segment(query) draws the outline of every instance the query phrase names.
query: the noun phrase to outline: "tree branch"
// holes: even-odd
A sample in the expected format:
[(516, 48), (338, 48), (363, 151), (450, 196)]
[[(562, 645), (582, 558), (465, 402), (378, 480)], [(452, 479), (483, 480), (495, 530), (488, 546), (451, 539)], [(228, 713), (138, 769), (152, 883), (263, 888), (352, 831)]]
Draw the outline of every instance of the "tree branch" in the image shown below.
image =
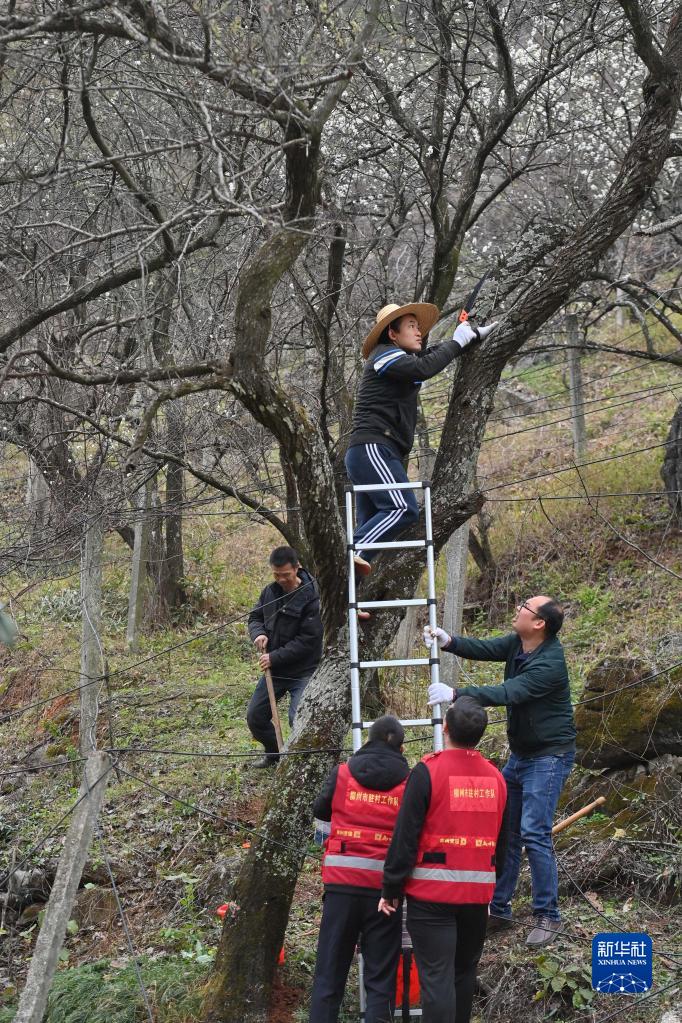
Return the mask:
[(651, 30), (649, 21), (638, 0), (618, 0), (631, 26), (633, 44), (636, 52), (655, 79), (664, 79), (669, 71), (656, 44)]

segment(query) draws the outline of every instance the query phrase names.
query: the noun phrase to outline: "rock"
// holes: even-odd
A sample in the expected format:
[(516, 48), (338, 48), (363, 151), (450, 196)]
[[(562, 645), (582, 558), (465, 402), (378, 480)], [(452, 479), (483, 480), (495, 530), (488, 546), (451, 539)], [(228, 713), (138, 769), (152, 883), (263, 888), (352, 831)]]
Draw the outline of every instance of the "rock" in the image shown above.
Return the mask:
[(540, 398), (519, 380), (500, 381), (494, 397), (494, 408), (500, 418), (510, 417), (514, 418), (525, 411), (535, 412), (544, 411), (548, 404), (545, 398)]
[(198, 872), (200, 879), (197, 885), (196, 892), (197, 903), (210, 911), (214, 911), (219, 906), (228, 901), (232, 891), (233, 883), (241, 862), (241, 856), (223, 857), (218, 856), (214, 861)]
[[(105, 887), (111, 884), (108, 870), (104, 863), (94, 863), (88, 860), (83, 870), (81, 881), (82, 885), (88, 883)], [(135, 875), (135, 871), (133, 867), (125, 861), (112, 859), (110, 864), (112, 872), (117, 883), (120, 884), (130, 881)]]
[(595, 815), (591, 815), (576, 823), (557, 836), (560, 889), (565, 895), (575, 895), (577, 888), (597, 890), (610, 887), (622, 895), (629, 886), (661, 901), (672, 902), (678, 897), (682, 874), (682, 858), (676, 836), (682, 823), (682, 758), (668, 754), (645, 764), (632, 764), (626, 768), (604, 770), (597, 773), (575, 771), (562, 794), (562, 817), (602, 795), (607, 799)]
[(639, 684), (638, 680), (654, 675), (660, 670), (639, 659), (620, 657), (609, 657), (596, 666), (588, 675), (584, 692), (576, 709), (577, 745), (577, 760), (584, 768), (621, 767), (650, 760), (667, 753), (682, 756), (682, 697), (678, 691), (682, 678), (682, 665)]
[(104, 931), (109, 929), (118, 916), (118, 909), (115, 896), (112, 889), (99, 888), (82, 889), (78, 893), (71, 914), (72, 918), (76, 920), (80, 927), (93, 927), (98, 930)]
[[(668, 754), (647, 763), (632, 764), (625, 768), (609, 768), (598, 772), (576, 771), (571, 774), (562, 794), (560, 817), (564, 817), (601, 796), (605, 797), (605, 803), (597, 808), (597, 816), (594, 821), (591, 814), (565, 831), (565, 837), (576, 836), (585, 830), (592, 836), (611, 835), (616, 827), (624, 827), (631, 832), (636, 818), (638, 834), (652, 838), (664, 837), (671, 822), (682, 821), (682, 758)], [(666, 814), (657, 813), (661, 804), (666, 807)]]
[(39, 868), (31, 868), (26, 870), (19, 868), (12, 871), (8, 881), (8, 893), (14, 904), (20, 907), (39, 901), (46, 901), (50, 893), (52, 882), (52, 877), (48, 876), (47, 872)]
[(25, 908), (19, 917), (16, 926), (20, 928), (31, 926), (38, 920), (39, 915), (46, 907), (46, 903), (33, 903)]
[(25, 784), (26, 778), (24, 774), (17, 774), (17, 775), (5, 777), (0, 784), (0, 795), (6, 795), (12, 793)]
[(677, 660), (682, 652), (682, 632), (676, 631), (660, 637), (658, 640), (656, 653), (662, 657), (671, 658)]

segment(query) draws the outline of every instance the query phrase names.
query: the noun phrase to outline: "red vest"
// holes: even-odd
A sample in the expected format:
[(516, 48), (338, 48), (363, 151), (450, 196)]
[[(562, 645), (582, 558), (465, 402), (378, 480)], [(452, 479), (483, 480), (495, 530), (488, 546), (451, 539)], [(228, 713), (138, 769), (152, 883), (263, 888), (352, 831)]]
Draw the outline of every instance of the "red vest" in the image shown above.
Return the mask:
[(495, 850), (506, 799), (506, 785), (500, 772), (476, 750), (448, 749), (422, 758), (431, 776), (431, 799), (419, 840), (417, 861), (406, 884), (405, 893), (419, 900), (453, 904), (473, 903), (486, 904), (491, 900), (495, 883)]
[(365, 788), (353, 777), (347, 764), (341, 764), (339, 768), (332, 804), (331, 830), (322, 867), (322, 879), (325, 884), (351, 885), (381, 890), (385, 857), (392, 835), (407, 779), (392, 789), (383, 791)]

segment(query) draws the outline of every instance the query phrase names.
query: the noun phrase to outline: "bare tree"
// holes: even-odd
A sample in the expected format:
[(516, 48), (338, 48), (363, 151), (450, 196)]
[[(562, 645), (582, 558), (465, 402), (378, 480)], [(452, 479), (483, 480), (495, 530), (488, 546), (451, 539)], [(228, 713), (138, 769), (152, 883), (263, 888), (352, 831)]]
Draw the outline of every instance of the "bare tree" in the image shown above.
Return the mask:
[[(344, 441), (359, 336), (371, 313), (389, 297), (428, 297), (444, 307), (446, 324), (468, 288), (450, 297), (464, 260), (469, 280), (494, 262), (485, 307), (505, 310), (499, 329), (484, 345), (467, 353), (451, 376), (433, 476), (434, 533), (437, 550), (484, 502), (475, 484), (476, 463), (500, 375), (529, 339), (596, 273), (611, 247), (645, 206), (671, 152), (670, 139), (679, 103), (682, 61), (682, 10), (671, 4), (668, 37), (658, 44), (647, 11), (631, 0), (575, 8), (461, 3), (337, 5), (332, 14), (315, 5), (230, 4), (216, 12), (135, 1), (54, 10), (41, 17), (23, 11), (0, 18), (0, 43), (14, 92), (9, 119), (14, 129), (11, 166), (0, 184), (12, 200), (4, 206), (8, 324), (0, 335), (6, 381), (18, 401), (45, 402), (40, 390), (48, 377), (73, 385), (73, 396), (62, 410), (118, 450), (131, 468), (150, 460), (180, 467), (196, 481), (235, 498), (304, 546), (321, 586), (326, 637), (324, 662), (306, 690), (286, 760), (280, 765), (260, 829), (236, 880), (237, 915), (226, 920), (204, 1010), (207, 1022), (262, 1019), (304, 849), (311, 799), (349, 729), (344, 584), (345, 544), (338, 503), (339, 457)], [(586, 187), (594, 131), (573, 122), (574, 143), (554, 108), (571, 92), (579, 66), (583, 93), (633, 46), (649, 72), (629, 139), (600, 117), (606, 141), (599, 191)], [(367, 596), (411, 596), (423, 567), (416, 554), (379, 559)], [(397, 630), (399, 615), (390, 612), (375, 619), (362, 638), (368, 658), (380, 654)], [(29, 100), (28, 84), (39, 64), (53, 115), (43, 126)], [(46, 331), (74, 310), (67, 356), (48, 348)], [(174, 405), (185, 410), (186, 440), (158, 428)], [(134, 416), (112, 414), (115, 397), (134, 387), (141, 406)], [(173, 305), (161, 347), (147, 343), (153, 318)], [(262, 477), (257, 497), (225, 471), (236, 465)], [(225, 433), (234, 425), (260, 444), (257, 458)], [(544, 176), (561, 189), (561, 217), (551, 216)], [(266, 506), (265, 496), (297, 502), (295, 509)], [(567, 147), (580, 166), (562, 171)], [(173, 302), (159, 281), (174, 281)], [(272, 455), (287, 472), (273, 477)], [(203, 429), (207, 443), (190, 450)], [(60, 208), (75, 214), (65, 225)]]

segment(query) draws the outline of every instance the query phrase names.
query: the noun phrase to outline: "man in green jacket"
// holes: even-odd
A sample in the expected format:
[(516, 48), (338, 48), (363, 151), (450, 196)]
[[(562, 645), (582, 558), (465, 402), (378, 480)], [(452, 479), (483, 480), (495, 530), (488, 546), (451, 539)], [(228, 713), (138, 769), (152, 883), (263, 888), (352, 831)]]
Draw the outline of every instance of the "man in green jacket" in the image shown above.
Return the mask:
[(497, 881), (490, 907), (488, 933), (512, 927), (511, 901), (519, 876), (522, 846), (526, 848), (531, 874), (534, 925), (525, 942), (533, 948), (549, 944), (561, 929), (558, 901), (558, 877), (551, 832), (557, 801), (574, 762), (576, 737), (566, 663), (558, 634), (564, 619), (562, 608), (549, 596), (535, 596), (518, 605), (512, 623), (513, 633), (484, 641), (450, 636), (442, 629), (424, 629), (424, 641), (430, 648), (436, 640), (441, 649), (468, 659), (505, 662), (504, 683), (496, 686), (470, 686), (454, 689), (439, 682), (429, 686), (429, 704), (443, 703), (467, 694), (486, 706), (506, 706), (510, 758), (502, 772), (507, 785), (510, 838), (504, 869)]

